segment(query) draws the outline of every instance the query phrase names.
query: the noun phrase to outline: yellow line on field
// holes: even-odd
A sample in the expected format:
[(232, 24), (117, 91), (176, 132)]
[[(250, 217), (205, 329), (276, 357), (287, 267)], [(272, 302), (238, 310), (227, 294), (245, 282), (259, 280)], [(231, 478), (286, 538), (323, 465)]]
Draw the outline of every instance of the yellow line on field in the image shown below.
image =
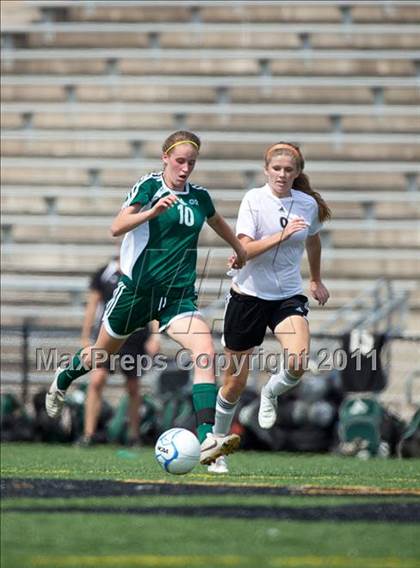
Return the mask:
[(210, 563), (217, 562), (217, 565), (231, 567), (240, 566), (247, 558), (244, 556), (202, 556), (198, 555), (184, 556), (136, 555), (117, 556), (73, 556), (62, 556), (52, 557), (40, 556), (34, 557), (30, 560), (33, 566), (75, 566), (79, 568), (83, 566), (128, 566), (165, 567), (206, 566)]
[(197, 567), (216, 566), (235, 567), (243, 565), (255, 565), (254, 562), (273, 568), (316, 568), (320, 567), (339, 568), (351, 568), (355, 566), (362, 566), (366, 568), (418, 568), (418, 559), (412, 558), (382, 557), (321, 556), (308, 556), (251, 558), (246, 556), (228, 555), (193, 555), (189, 556), (183, 555), (175, 556), (153, 555), (134, 555), (80, 556), (72, 555), (70, 556), (34, 556), (30, 560), (32, 566), (51, 566), (56, 567), (67, 566), (81, 568), (85, 566), (152, 567), (183, 567), (188, 566)]
[(239, 482), (225, 482), (221, 483), (214, 480), (214, 476), (199, 476), (212, 482), (188, 479), (186, 483), (175, 481), (171, 479), (163, 480), (137, 479), (129, 479), (117, 480), (125, 483), (132, 484), (164, 485), (169, 484), (178, 486), (189, 485), (197, 486), (234, 487), (245, 487), (251, 489), (255, 487), (259, 487), (276, 489), (287, 489), (293, 492), (304, 494), (321, 493), (327, 495), (392, 495), (396, 496), (401, 495), (407, 495), (420, 496), (420, 488), (396, 488), (346, 485), (340, 486), (324, 486), (308, 484), (302, 485), (281, 485), (266, 483), (249, 483), (249, 481)]
[(304, 556), (300, 557), (295, 557), (277, 558), (269, 560), (269, 565), (273, 567), (304, 568), (316, 568), (320, 567), (324, 568), (328, 565), (328, 568), (352, 568), (356, 566), (363, 566), (363, 568), (414, 568), (418, 567), (418, 560), (413, 558), (406, 559), (393, 557), (377, 558), (341, 556)]
[[(37, 474), (50, 475), (50, 474), (54, 475), (59, 474), (69, 474), (74, 471), (70, 469), (55, 469), (35, 468), (31, 468), (31, 475)], [(9, 476), (12, 474), (22, 475), (22, 470), (18, 467), (7, 467), (7, 466), (3, 468), (3, 476)], [(42, 478), (37, 478), (40, 479)]]
[(318, 493), (323, 493), (327, 495), (379, 495), (377, 496), (386, 495), (391, 495), (395, 496), (400, 495), (407, 495), (420, 496), (420, 489), (412, 488), (386, 488), (366, 486), (334, 486), (330, 487), (310, 485), (297, 486), (290, 487), (291, 490), (298, 490), (305, 494)]

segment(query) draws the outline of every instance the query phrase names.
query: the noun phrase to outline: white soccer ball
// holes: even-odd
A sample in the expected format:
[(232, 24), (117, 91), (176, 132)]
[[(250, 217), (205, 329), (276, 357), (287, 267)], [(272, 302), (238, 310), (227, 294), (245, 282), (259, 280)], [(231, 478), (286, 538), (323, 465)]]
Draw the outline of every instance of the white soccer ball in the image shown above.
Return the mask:
[(157, 460), (161, 466), (166, 472), (177, 475), (185, 474), (189, 472), (196, 466), (199, 461), (200, 455), (200, 444), (196, 436), (189, 430), (182, 428), (173, 428), (164, 432), (157, 441), (155, 447), (155, 455)]

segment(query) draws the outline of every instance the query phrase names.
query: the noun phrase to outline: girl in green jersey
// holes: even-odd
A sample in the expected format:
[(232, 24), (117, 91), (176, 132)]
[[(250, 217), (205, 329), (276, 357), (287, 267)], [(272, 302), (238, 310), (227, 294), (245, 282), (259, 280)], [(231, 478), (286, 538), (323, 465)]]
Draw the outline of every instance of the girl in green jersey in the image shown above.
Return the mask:
[[(77, 352), (67, 368), (58, 368), (46, 398), (46, 407), (49, 417), (58, 417), (62, 411), (66, 390), (73, 381), (94, 367), (97, 357), (108, 356), (117, 352), (129, 335), (152, 320), (158, 320), (160, 328), (183, 347), (190, 350), (193, 363), (199, 358), (200, 364), (194, 366), (193, 400), (197, 421), (197, 432), (201, 445), (201, 463), (210, 464), (220, 456), (236, 450), (239, 444), (239, 437), (235, 435), (218, 436), (212, 433), (215, 412), (216, 390), (214, 371), (214, 349), (210, 330), (197, 308), (195, 291), (197, 248), (198, 237), (204, 221), (235, 250), (231, 263), (233, 268), (241, 268), (246, 263), (246, 252), (222, 216), (217, 213), (207, 190), (188, 181), (198, 158), (201, 142), (193, 132), (177, 131), (166, 139), (162, 148), (163, 172), (147, 174), (135, 184), (110, 227), (114, 237), (124, 235), (120, 256), (122, 276), (112, 298), (107, 305), (97, 341)], [(203, 356), (207, 363), (203, 365)]]

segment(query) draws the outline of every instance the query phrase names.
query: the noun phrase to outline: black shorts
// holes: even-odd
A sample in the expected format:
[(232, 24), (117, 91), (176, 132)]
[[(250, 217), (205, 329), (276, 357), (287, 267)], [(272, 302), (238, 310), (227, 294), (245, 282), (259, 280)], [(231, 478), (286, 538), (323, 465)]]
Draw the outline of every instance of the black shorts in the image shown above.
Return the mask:
[(308, 297), (299, 294), (282, 300), (265, 300), (252, 296), (238, 293), (231, 289), (227, 297), (227, 305), (224, 320), (223, 342), (226, 347), (233, 351), (245, 351), (262, 344), (268, 326), (273, 333), (278, 324), (291, 315), (308, 316)]

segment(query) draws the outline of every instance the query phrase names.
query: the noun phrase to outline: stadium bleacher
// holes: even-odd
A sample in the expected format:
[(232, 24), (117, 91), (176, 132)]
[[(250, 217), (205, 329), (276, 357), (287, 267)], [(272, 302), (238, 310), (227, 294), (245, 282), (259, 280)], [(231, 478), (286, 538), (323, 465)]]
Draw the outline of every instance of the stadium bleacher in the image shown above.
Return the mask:
[[(185, 127), (195, 130), (203, 137), (203, 154), (192, 179), (210, 188), (220, 212), (233, 222), (244, 190), (262, 182), (262, 157), (265, 147), (280, 138), (300, 143), (311, 180), (332, 206), (334, 220), (324, 228), (324, 274), (334, 296), (326, 314), (379, 277), (388, 277), (410, 292), (410, 313), (406, 330), (417, 331), (420, 314), (420, 197), (418, 180), (420, 169), (420, 7), (402, 1), (378, 5), (356, 2), (237, 2), (191, 1), (73, 1), (8, 2), (7, 10), (2, 7), (2, 71), (3, 293), (3, 321), (18, 324), (26, 317), (36, 317), (52, 326), (56, 320), (80, 325), (88, 274), (116, 251), (107, 229), (127, 190), (147, 170), (160, 168), (159, 147), (168, 132)], [(205, 305), (220, 295), (220, 279), (226, 288), (225, 261), (229, 251), (207, 230), (201, 239), (200, 268), (209, 246), (214, 255), (202, 300)], [(313, 305), (313, 329), (319, 329), (325, 316)]]

